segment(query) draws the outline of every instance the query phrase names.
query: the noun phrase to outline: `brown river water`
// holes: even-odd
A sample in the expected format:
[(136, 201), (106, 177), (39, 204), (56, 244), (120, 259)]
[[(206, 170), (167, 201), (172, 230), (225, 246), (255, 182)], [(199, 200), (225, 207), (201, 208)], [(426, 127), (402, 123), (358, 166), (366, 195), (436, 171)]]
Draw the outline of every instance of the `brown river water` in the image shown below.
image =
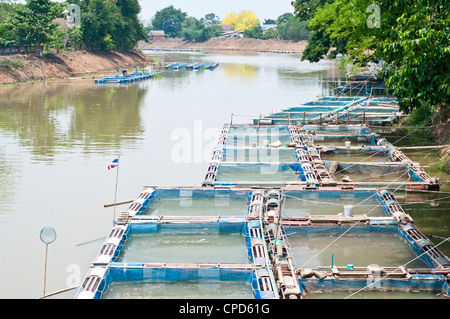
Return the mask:
[[(229, 122), (232, 113), (246, 116), (234, 116), (236, 122), (249, 123), (253, 117), (304, 102), (321, 94), (331, 94), (328, 90), (322, 91), (320, 80), (342, 76), (334, 61), (324, 61), (317, 63), (301, 62), (297, 54), (241, 53), (211, 53), (198, 53), (157, 55), (161, 61), (202, 61), (219, 62), (219, 67), (214, 70), (164, 72), (161, 77), (127, 85), (96, 85), (93, 79), (48, 80), (44, 83), (19, 84), (0, 88), (0, 237), (2, 258), (0, 264), (0, 298), (38, 298), (43, 294), (45, 246), (40, 240), (40, 230), (49, 225), (56, 230), (57, 238), (48, 248), (46, 293), (53, 292), (80, 284), (112, 226), (113, 209), (102, 207), (114, 201), (116, 171), (110, 171), (106, 168), (116, 156), (120, 154), (120, 165), (117, 202), (135, 199), (144, 185), (176, 186), (200, 186), (209, 163), (211, 151), (217, 142), (217, 135), (225, 122)], [(398, 194), (406, 212), (411, 214), (422, 233), (448, 238), (450, 232), (450, 184), (443, 185), (441, 194), (430, 193)], [(416, 161), (428, 166), (427, 170), (431, 176), (438, 175), (444, 181), (450, 178), (436, 168), (437, 151), (404, 152)], [(401, 140), (406, 145), (422, 145), (431, 143), (421, 130), (410, 135), (410, 140)], [(384, 133), (393, 143), (407, 133), (400, 131)], [(55, 298), (73, 298), (76, 292), (72, 290)], [(446, 254), (450, 254), (450, 244), (439, 245)], [(439, 238), (435, 237), (432, 242), (439, 243)]]

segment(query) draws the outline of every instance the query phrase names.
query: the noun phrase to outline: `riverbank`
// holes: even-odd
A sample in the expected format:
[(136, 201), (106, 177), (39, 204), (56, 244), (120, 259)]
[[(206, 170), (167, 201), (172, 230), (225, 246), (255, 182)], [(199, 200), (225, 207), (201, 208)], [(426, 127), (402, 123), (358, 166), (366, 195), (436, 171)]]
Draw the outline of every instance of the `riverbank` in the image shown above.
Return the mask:
[(19, 55), (5, 56), (0, 58), (0, 84), (2, 85), (33, 81), (43, 81), (49, 79), (57, 79), (82, 76), (88, 74), (94, 74), (116, 71), (123, 68), (135, 68), (144, 67), (153, 62), (149, 56), (138, 50), (122, 52), (115, 51), (95, 52), (80, 51), (54, 54), (49, 54), (44, 57), (33, 56), (29, 55)]
[(165, 39), (156, 39), (150, 42), (140, 42), (137, 46), (141, 49), (182, 49), (207, 50), (250, 51), (261, 51), (265, 50), (286, 51), (304, 51), (307, 45), (307, 41), (294, 41), (271, 39), (266, 40), (249, 38), (231, 38), (211, 39), (205, 42), (190, 42), (182, 39), (167, 38)]

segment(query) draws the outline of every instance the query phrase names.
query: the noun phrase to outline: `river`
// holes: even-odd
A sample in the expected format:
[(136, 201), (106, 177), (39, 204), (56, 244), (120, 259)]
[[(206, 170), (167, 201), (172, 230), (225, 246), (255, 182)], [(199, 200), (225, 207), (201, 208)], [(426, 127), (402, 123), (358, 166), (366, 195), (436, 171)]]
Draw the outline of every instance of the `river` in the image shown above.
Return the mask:
[[(109, 171), (107, 167), (116, 156), (120, 155), (117, 201), (134, 200), (144, 185), (178, 186), (201, 185), (210, 159), (210, 152), (224, 123), (229, 122), (234, 112), (233, 122), (250, 123), (251, 117), (294, 105), (330, 92), (322, 89), (319, 80), (341, 76), (335, 61), (322, 61), (318, 63), (301, 62), (297, 54), (243, 53), (158, 53), (159, 61), (204, 61), (219, 62), (219, 67), (214, 70), (164, 72), (161, 77), (128, 85), (96, 85), (92, 79), (47, 80), (43, 82), (0, 87), (0, 240), (2, 244), (0, 270), (0, 298), (37, 298), (42, 296), (44, 284), (45, 246), (40, 240), (40, 230), (46, 226), (52, 226), (57, 232), (56, 241), (48, 246), (46, 294), (80, 284), (112, 226), (114, 210), (103, 206), (114, 201), (116, 170)], [(448, 237), (450, 194), (405, 194), (400, 199), (407, 203), (405, 207), (425, 233)], [(416, 152), (415, 160), (433, 164), (436, 160), (436, 151), (429, 154)], [(57, 298), (73, 298), (75, 290), (57, 296)], [(448, 255), (450, 251), (449, 243), (439, 246)], [(449, 177), (432, 168), (445, 181)], [(450, 193), (447, 183), (443, 190)]]

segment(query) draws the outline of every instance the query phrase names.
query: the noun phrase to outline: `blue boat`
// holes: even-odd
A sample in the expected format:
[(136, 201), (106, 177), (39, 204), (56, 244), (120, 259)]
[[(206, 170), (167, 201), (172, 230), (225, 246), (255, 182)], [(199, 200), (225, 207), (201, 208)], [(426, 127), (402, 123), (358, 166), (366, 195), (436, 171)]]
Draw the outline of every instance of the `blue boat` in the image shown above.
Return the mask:
[(124, 83), (137, 81), (145, 79), (148, 79), (161, 74), (160, 72), (152, 72), (148, 73), (140, 72), (134, 72), (127, 75), (121, 75), (109, 77), (98, 79), (95, 80), (95, 83)]
[(219, 64), (214, 62), (215, 63), (174, 63), (164, 67), (165, 70), (175, 70), (173, 71), (180, 70), (194, 70), (207, 69), (212, 70), (216, 68)]

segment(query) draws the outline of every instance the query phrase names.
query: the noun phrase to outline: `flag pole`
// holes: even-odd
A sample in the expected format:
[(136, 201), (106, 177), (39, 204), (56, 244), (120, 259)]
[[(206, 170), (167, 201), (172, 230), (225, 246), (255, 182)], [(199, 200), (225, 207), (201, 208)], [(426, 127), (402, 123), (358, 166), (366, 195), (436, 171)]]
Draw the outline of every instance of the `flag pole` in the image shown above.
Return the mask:
[(115, 217), (116, 206), (117, 196), (118, 179), (119, 172), (120, 156), (119, 154), (117, 164), (116, 181), (115, 189), (114, 204), (114, 214), (113, 223), (114, 225)]

